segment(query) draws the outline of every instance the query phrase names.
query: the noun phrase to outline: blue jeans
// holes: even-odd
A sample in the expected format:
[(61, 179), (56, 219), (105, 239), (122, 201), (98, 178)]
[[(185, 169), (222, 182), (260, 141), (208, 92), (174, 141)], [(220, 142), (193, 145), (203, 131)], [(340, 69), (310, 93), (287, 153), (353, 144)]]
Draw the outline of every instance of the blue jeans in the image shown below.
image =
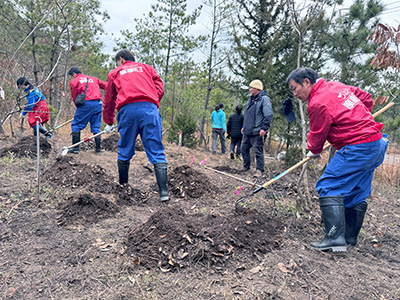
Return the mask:
[(388, 143), (382, 139), (368, 143), (344, 146), (335, 154), (329, 163), (324, 173), (316, 184), (316, 189), (320, 197), (325, 196), (344, 196), (344, 207), (351, 208), (364, 201), (371, 193), (371, 187), (374, 170), (383, 162)]
[(166, 162), (166, 157), (164, 153), (164, 147), (162, 143), (162, 120), (156, 105), (150, 102), (135, 102), (124, 105), (119, 111), (117, 115), (118, 131), (120, 134), (120, 139), (118, 143), (118, 160), (128, 161), (135, 155), (135, 144), (138, 133), (141, 138), (147, 156), (150, 163), (155, 164), (161, 162)]
[(77, 107), (75, 113), (74, 118), (71, 124), (71, 128), (72, 132), (79, 132), (85, 128), (90, 121), (91, 132), (94, 134), (100, 133), (101, 132), (100, 128), (101, 124), (102, 108), (102, 101), (98, 100), (91, 100), (89, 101), (85, 101), (83, 105), (79, 107)]

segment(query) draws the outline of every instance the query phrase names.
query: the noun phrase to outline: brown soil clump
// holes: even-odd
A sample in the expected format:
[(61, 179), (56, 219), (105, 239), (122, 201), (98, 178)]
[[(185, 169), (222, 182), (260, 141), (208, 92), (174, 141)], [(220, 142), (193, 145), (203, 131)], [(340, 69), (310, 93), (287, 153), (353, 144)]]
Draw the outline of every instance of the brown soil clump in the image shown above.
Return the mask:
[(60, 187), (81, 187), (86, 186), (91, 183), (96, 183), (96, 185), (100, 186), (105, 184), (109, 184), (106, 172), (101, 166), (93, 164), (83, 164), (76, 162), (74, 158), (67, 156), (64, 156), (57, 158), (56, 162), (44, 172), (43, 179), (51, 183)]
[(204, 265), (214, 265), (220, 267), (225, 266), (228, 261), (240, 260), (241, 254), (248, 258), (264, 254), (279, 246), (281, 239), (279, 235), (283, 229), (281, 221), (277, 219), (273, 219), (265, 215), (254, 213), (247, 215), (232, 215), (228, 216), (218, 215), (186, 215), (183, 210), (176, 208), (165, 208), (152, 215), (146, 223), (131, 230), (128, 235), (126, 243), (126, 253), (134, 258), (134, 262), (149, 268), (160, 267), (162, 271), (168, 271), (200, 263)]
[(120, 136), (118, 133), (115, 133), (111, 134), (102, 140), (101, 145), (102, 148), (107, 151), (113, 152), (117, 152), (118, 150), (118, 146), (117, 146)]
[(219, 189), (210, 182), (207, 176), (193, 169), (187, 165), (183, 165), (175, 168), (169, 175), (169, 180), (170, 190), (174, 196), (181, 198), (189, 197), (190, 198), (198, 198), (205, 194), (210, 193), (216, 193)]
[(61, 206), (62, 214), (58, 218), (58, 225), (63, 226), (70, 225), (85, 224), (89, 224), (96, 223), (100, 220), (115, 215), (119, 211), (119, 207), (115, 204), (102, 197), (98, 197), (88, 194), (83, 194), (76, 197), (73, 196), (68, 198)]
[[(0, 157), (7, 156), (11, 151), (17, 157), (26, 157), (35, 158), (37, 155), (37, 140), (36, 136), (28, 136), (20, 139), (18, 143), (8, 148), (2, 149), (0, 152)], [(49, 153), (51, 152), (52, 148), (51, 144), (47, 141), (44, 138), (40, 137), (40, 154), (44, 157), (48, 157)]]

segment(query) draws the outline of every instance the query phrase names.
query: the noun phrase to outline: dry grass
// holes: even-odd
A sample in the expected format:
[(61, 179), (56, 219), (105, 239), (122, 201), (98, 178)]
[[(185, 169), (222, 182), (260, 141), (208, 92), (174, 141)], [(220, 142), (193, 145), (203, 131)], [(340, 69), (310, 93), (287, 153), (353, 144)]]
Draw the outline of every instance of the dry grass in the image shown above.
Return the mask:
[(384, 162), (375, 170), (374, 175), (374, 180), (381, 183), (387, 183), (393, 186), (400, 186), (400, 150), (395, 146), (390, 146), (387, 151)]

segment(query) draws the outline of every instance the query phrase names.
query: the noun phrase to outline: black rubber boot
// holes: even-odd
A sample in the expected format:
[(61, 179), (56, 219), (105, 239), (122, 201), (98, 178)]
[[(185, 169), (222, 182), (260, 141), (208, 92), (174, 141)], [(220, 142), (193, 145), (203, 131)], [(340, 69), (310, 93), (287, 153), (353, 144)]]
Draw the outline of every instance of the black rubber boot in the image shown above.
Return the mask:
[(157, 182), (159, 189), (160, 200), (163, 202), (168, 201), (170, 198), (168, 192), (168, 186), (167, 167), (167, 163), (165, 162), (160, 162), (162, 163), (158, 163), (154, 164), (154, 168), (157, 181)]
[[(71, 133), (72, 139), (72, 144), (76, 144), (76, 143), (80, 142), (81, 135), (80, 132), (73, 132)], [(68, 152), (70, 153), (79, 154), (79, 145), (69, 149)]]
[(355, 246), (357, 242), (357, 238), (363, 223), (364, 218), (368, 205), (366, 201), (360, 203), (352, 208), (345, 208), (345, 216), (346, 228), (345, 235), (346, 243), (350, 245)]
[(95, 153), (98, 154), (101, 152), (101, 136), (97, 136), (96, 138), (95, 136)]
[(119, 179), (119, 183), (122, 185), (128, 183), (128, 180), (129, 176), (128, 176), (130, 164), (130, 160), (125, 161), (121, 160), (118, 160), (118, 165)]
[(45, 135), (45, 138), (47, 142), (51, 137), (52, 139), (52, 134), (46, 129), (42, 126), (39, 126), (39, 132)]
[(314, 242), (310, 243), (311, 247), (323, 251), (330, 250), (334, 252), (347, 252), (347, 246), (345, 238), (345, 219), (343, 201), (343, 197), (339, 196), (326, 196), (319, 198), (320, 204), (320, 208), (322, 213), (322, 217), (325, 228), (325, 236), (321, 242)]

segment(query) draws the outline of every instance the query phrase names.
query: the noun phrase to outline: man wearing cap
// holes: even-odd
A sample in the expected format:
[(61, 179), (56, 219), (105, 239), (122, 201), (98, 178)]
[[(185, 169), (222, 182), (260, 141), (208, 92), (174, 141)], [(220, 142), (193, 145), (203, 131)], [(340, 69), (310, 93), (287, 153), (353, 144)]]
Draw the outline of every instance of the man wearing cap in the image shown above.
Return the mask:
[(263, 151), (264, 143), (264, 137), (269, 129), (273, 114), (273, 112), (270, 98), (267, 95), (263, 88), (262, 82), (257, 79), (250, 82), (250, 93), (249, 100), (246, 105), (244, 113), (244, 118), (242, 131), (243, 135), (241, 150), (242, 150), (243, 164), (244, 170), (249, 170), (251, 161), (250, 156), (250, 150), (253, 146), (256, 158), (256, 172), (254, 177), (259, 177), (263, 175), (264, 171), (264, 155)]
[(371, 194), (371, 184), (374, 170), (383, 162), (388, 143), (382, 137), (381, 131), (383, 124), (375, 121), (371, 113), (373, 102), (371, 95), (367, 92), (355, 87), (332, 81), (327, 81), (323, 78), (318, 78), (318, 74), (310, 68), (299, 68), (292, 71), (286, 80), (294, 96), (303, 102), (308, 102), (307, 110), (310, 121), (310, 131), (307, 136), (308, 158), (319, 158), (326, 140), (337, 150), (316, 185), (316, 189), (319, 194), (320, 207), (325, 228), (325, 235), (321, 242), (310, 243), (312, 247), (322, 251), (345, 252), (347, 245), (355, 246), (367, 208), (366, 198)]
[[(80, 133), (87, 125), (90, 121), (91, 132), (94, 134), (100, 133), (102, 109), (102, 97), (100, 89), (106, 90), (106, 83), (93, 76), (88, 76), (81, 73), (80, 69), (76, 67), (72, 67), (67, 74), (75, 78), (70, 83), (70, 87), (72, 99), (75, 102), (76, 97), (80, 94), (85, 94), (85, 99), (84, 104), (76, 108), (74, 118), (71, 124), (72, 145), (80, 141), (81, 137)], [(101, 135), (95, 137), (95, 153), (97, 154), (101, 152)], [(79, 151), (79, 145), (68, 150), (68, 152), (77, 154)]]

